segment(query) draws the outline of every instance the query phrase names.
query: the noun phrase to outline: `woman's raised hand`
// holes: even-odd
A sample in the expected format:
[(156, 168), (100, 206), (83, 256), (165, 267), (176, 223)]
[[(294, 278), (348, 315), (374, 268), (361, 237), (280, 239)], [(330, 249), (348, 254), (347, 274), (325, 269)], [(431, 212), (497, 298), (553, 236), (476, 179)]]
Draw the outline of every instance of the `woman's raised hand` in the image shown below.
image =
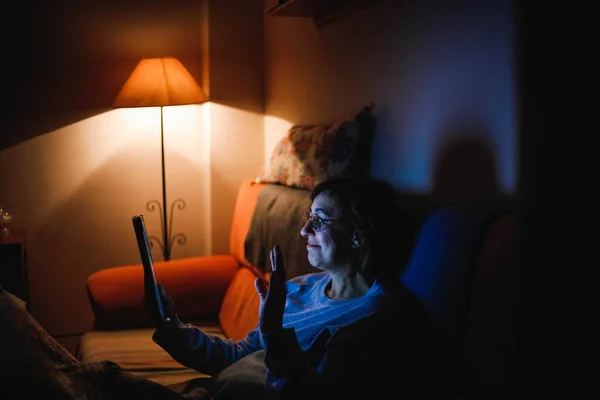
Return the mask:
[(284, 265), (281, 250), (276, 244), (270, 252), (270, 259), (272, 271), (269, 282), (268, 287), (264, 281), (257, 278), (255, 281), (255, 286), (260, 299), (259, 315), (260, 319), (259, 325), (260, 331), (264, 334), (270, 333), (282, 328), (286, 296), (286, 290), (285, 286), (286, 278)]

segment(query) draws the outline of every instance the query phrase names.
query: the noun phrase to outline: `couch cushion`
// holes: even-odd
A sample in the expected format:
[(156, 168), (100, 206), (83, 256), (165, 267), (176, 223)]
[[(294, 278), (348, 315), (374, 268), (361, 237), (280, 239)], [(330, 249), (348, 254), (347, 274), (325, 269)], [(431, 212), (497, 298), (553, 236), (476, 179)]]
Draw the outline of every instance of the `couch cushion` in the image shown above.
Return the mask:
[(291, 188), (281, 185), (269, 184), (259, 193), (251, 223), (245, 242), (245, 253), (247, 260), (261, 271), (268, 273), (271, 269), (269, 255), (274, 245), (278, 244), (282, 250), (287, 279), (300, 275), (320, 271), (308, 262), (306, 246), (306, 239), (301, 236), (300, 232), (305, 223), (302, 217), (310, 208), (312, 203), (309, 190)]
[[(185, 322), (198, 323), (210, 320), (216, 322), (219, 309), (227, 288), (240, 265), (231, 255), (216, 255), (157, 262), (155, 264), (157, 279), (165, 288), (169, 296), (173, 298), (175, 305), (175, 311)], [(94, 329), (120, 329), (153, 326), (144, 305), (143, 268), (141, 264), (108, 268), (94, 273), (88, 277), (86, 284), (94, 316)]]
[(429, 313), (434, 326), (444, 334), (451, 338), (460, 336), (466, 322), (469, 292), (468, 288), (475, 262), (492, 216), (488, 211), (449, 206), (436, 209), (430, 213), (419, 231), (411, 257), (401, 276), (401, 281), (421, 302)]
[[(123, 370), (143, 378), (166, 385), (170, 385), (195, 378), (208, 376), (181, 365), (151, 339), (155, 329), (133, 329), (131, 330), (107, 331), (94, 331), (86, 333), (82, 336), (77, 355), (78, 359), (83, 362), (97, 362), (109, 360), (118, 364)], [(204, 332), (224, 338), (222, 331), (215, 325), (204, 324), (199, 326)]]
[(222, 330), (227, 337), (236, 340), (242, 340), (251, 330), (255, 328), (259, 320), (259, 316), (258, 311), (260, 303), (259, 297), (255, 290), (254, 281), (257, 277), (262, 276), (259, 271), (253, 268), (242, 267), (238, 271), (236, 275), (228, 288), (219, 313), (219, 319)]
[(250, 226), (256, 205), (259, 192), (267, 185), (263, 183), (257, 183), (250, 179), (243, 181), (239, 188), (232, 219), (232, 223), (230, 235), (230, 251), (232, 256), (240, 263), (247, 265), (251, 265), (245, 254), (245, 242)]

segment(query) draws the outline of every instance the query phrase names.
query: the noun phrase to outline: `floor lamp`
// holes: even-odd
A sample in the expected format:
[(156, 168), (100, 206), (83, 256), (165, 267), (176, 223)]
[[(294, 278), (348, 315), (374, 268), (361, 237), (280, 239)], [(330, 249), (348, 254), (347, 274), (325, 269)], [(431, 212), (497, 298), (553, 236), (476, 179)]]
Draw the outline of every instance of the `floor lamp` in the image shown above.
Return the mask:
[(148, 211), (154, 211), (157, 207), (161, 215), (162, 240), (154, 236), (148, 236), (151, 244), (155, 241), (161, 247), (165, 261), (170, 260), (172, 246), (177, 238), (181, 245), (187, 240), (184, 234), (171, 235), (173, 212), (176, 205), (180, 210), (186, 206), (182, 198), (174, 201), (171, 206), (171, 212), (169, 222), (167, 223), (164, 138), (163, 119), (163, 107), (176, 105), (199, 104), (209, 100), (200, 86), (189, 72), (177, 58), (151, 58), (141, 60), (135, 68), (113, 102), (113, 108), (146, 107), (160, 107), (162, 186), (162, 204), (156, 200), (150, 200), (147, 204)]

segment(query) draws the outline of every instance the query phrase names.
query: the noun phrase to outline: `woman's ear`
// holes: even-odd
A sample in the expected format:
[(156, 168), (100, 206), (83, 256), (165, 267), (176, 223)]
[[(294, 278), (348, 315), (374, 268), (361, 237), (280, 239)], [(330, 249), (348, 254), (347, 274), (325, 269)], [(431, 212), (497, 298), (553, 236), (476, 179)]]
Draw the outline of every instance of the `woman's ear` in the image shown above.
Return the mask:
[(362, 246), (363, 242), (363, 237), (362, 232), (358, 231), (355, 231), (352, 239), (352, 247), (355, 248)]

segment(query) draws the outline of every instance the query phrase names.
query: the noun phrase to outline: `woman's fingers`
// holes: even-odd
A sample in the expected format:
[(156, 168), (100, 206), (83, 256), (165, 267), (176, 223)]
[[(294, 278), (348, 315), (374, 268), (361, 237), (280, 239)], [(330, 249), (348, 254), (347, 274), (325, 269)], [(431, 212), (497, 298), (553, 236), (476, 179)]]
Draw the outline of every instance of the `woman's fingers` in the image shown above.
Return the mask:
[(261, 301), (265, 300), (267, 295), (268, 289), (265, 283), (262, 279), (258, 278), (256, 278), (254, 282), (255, 286), (255, 288), (259, 296)]
[(174, 314), (174, 302), (172, 298), (167, 294), (166, 290), (162, 284), (158, 284), (158, 287), (160, 295), (160, 300), (162, 304), (165, 315), (170, 320), (173, 318)]
[(281, 251), (278, 245), (274, 245), (270, 253), (270, 261), (271, 263), (272, 271), (276, 271), (281, 267), (283, 266), (282, 263)]
[(279, 285), (283, 285), (285, 281), (285, 271), (282, 252), (279, 246), (275, 245), (271, 251), (270, 256), (272, 271), (270, 278), (271, 284)]
[(255, 279), (255, 287), (261, 300), (260, 311), (260, 328), (262, 333), (268, 333), (273, 331), (282, 327), (282, 323), (284, 311), (286, 290), (285, 287), (285, 269), (283, 263), (282, 253), (278, 245), (275, 245), (269, 254), (272, 271), (270, 276), (268, 285), (261, 279)]
[(281, 250), (277, 245), (275, 254), (276, 258), (276, 262), (277, 268), (280, 274), (282, 282), (285, 280), (285, 271), (283, 257)]
[(280, 248), (279, 245), (274, 245), (270, 253), (270, 259), (272, 270), (273, 271), (284, 269), (284, 265), (282, 253)]

